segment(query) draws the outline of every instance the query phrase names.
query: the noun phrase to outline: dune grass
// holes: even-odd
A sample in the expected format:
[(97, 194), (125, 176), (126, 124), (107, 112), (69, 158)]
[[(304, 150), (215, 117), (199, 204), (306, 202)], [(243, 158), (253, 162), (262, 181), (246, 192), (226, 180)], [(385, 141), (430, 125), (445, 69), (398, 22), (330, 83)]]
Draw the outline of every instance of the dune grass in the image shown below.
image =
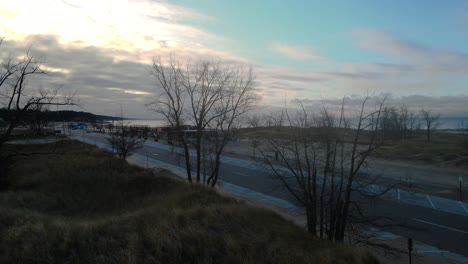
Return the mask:
[(375, 258), (366, 251), (358, 248), (317, 240), (306, 233), (299, 227), (270, 211), (250, 206), (242, 202), (220, 195), (214, 190), (201, 186), (194, 186), (123, 162), (105, 151), (73, 141), (63, 141), (55, 144), (9, 146), (25, 152), (55, 152), (56, 154), (18, 157), (11, 172), (7, 189), (0, 193), (0, 263), (376, 263)]
[(434, 163), (452, 163), (456, 166), (468, 166), (468, 143), (462, 135), (450, 133), (438, 132), (433, 134), (431, 142), (427, 142), (426, 138), (424, 135), (400, 141), (396, 144), (386, 145), (381, 147), (374, 152), (373, 155), (380, 158), (405, 160), (414, 161), (420, 161)]
[[(371, 155), (378, 158), (393, 160), (417, 161), (458, 166), (468, 166), (468, 136), (457, 133), (442, 131), (434, 131), (431, 137), (431, 142), (427, 142), (426, 134), (422, 131), (418, 131), (413, 137), (396, 141), (386, 140), (383, 145), (374, 151)], [(239, 134), (241, 138), (248, 139), (263, 139), (267, 138), (286, 139), (290, 138), (290, 128), (286, 127), (276, 128), (278, 127), (261, 127), (257, 128), (245, 128), (241, 129)], [(314, 128), (309, 128), (308, 133), (312, 136), (317, 136), (319, 140), (321, 135), (326, 135), (330, 133), (342, 133), (342, 129), (334, 129), (330, 130)], [(358, 142), (360, 144), (367, 144), (369, 139), (368, 135), (363, 134)], [(347, 137), (344, 141), (351, 144), (354, 139), (353, 133), (349, 133)]]

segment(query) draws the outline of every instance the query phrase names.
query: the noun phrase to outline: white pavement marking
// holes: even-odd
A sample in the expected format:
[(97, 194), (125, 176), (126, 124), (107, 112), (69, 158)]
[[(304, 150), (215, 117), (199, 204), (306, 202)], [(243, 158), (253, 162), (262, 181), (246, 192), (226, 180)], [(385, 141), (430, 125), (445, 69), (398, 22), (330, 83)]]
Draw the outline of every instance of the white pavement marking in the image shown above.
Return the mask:
[(430, 203), (433, 209), (436, 209), (433, 203), (428, 194), (426, 194), (426, 196)]
[(446, 229), (461, 233), (466, 234), (468, 234), (468, 232), (466, 231), (461, 230), (445, 226), (430, 222), (419, 219), (413, 218), (412, 220), (424, 223), (426, 224), (435, 226)]
[(465, 207), (461, 201), (459, 201), (459, 203), (463, 208), (466, 212), (468, 215), (468, 209)]
[(450, 251), (444, 250), (417, 250), (418, 253), (447, 253)]

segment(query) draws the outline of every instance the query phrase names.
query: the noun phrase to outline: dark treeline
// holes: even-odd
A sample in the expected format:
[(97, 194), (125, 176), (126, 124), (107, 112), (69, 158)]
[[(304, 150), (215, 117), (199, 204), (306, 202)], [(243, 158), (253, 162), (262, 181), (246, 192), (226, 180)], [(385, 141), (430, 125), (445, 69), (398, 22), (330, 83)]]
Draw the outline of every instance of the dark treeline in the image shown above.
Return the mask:
[[(27, 125), (32, 129), (39, 131), (46, 126), (51, 122), (97, 122), (109, 120), (119, 119), (111, 116), (97, 115), (87, 112), (67, 110), (57, 111), (51, 111), (29, 110), (21, 113), (21, 118), (23, 125)], [(2, 120), (7, 121), (13, 116), (17, 116), (17, 113), (14, 112), (15, 110), (0, 109), (0, 128), (2, 125)]]
[[(397, 106), (385, 106), (380, 109), (380, 121), (377, 129), (378, 135), (385, 143), (397, 143), (403, 140), (420, 136), (425, 135), (428, 142), (430, 142), (432, 133), (441, 126), (440, 114), (434, 112), (430, 109), (409, 110), (404, 104)], [(246, 117), (246, 123), (249, 128), (259, 128), (264, 127), (273, 128), (279, 131), (282, 127), (287, 126), (287, 115), (285, 110), (278, 111), (262, 115), (254, 114)], [(346, 120), (347, 122), (347, 128), (356, 129), (357, 122), (356, 118), (350, 118)], [(322, 125), (313, 121), (310, 127), (319, 127)], [(373, 128), (369, 126), (366, 130)]]

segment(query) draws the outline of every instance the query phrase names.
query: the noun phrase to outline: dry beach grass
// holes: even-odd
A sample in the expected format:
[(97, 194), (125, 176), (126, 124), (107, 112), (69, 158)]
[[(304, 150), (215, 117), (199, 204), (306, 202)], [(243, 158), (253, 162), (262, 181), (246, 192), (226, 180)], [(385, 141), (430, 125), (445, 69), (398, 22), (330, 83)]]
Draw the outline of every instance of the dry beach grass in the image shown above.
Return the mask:
[(18, 157), (11, 172), (7, 188), (0, 193), (0, 263), (7, 263), (376, 263), (375, 258), (363, 249), (316, 240), (299, 227), (275, 213), (219, 194), (214, 190), (201, 186), (193, 186), (127, 163), (114, 157), (108, 152), (73, 141), (61, 141), (54, 144), (9, 146), (25, 152), (55, 152), (56, 154)]

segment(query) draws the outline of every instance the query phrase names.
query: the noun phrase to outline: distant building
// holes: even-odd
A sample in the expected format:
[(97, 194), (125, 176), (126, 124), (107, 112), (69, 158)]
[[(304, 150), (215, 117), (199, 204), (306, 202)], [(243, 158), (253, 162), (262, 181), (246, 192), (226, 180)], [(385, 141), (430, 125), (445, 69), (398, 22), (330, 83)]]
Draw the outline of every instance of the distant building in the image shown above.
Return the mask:
[(87, 129), (88, 127), (88, 125), (84, 123), (71, 123), (69, 124), (69, 128), (71, 128), (73, 130), (79, 129), (80, 130)]

